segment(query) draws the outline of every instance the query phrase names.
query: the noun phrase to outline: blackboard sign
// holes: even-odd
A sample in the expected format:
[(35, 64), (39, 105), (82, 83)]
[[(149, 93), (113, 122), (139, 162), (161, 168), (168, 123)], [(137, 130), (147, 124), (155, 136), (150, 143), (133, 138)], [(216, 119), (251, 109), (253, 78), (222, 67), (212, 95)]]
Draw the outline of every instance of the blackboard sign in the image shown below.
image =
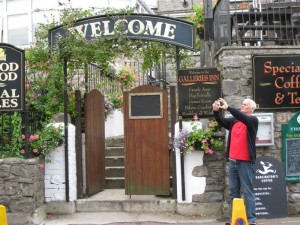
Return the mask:
[(256, 216), (259, 218), (276, 218), (287, 217), (287, 202), (286, 183), (284, 177), (283, 168), (282, 163), (273, 157), (265, 156), (257, 158), (255, 165), (254, 164), (255, 178), (253, 184), (254, 186), (256, 202)]
[(282, 134), (283, 154), (283, 159), (285, 167), (285, 173), (286, 181), (289, 182), (300, 182), (300, 112), (299, 112), (293, 116), (291, 120), (288, 124), (283, 124), (282, 127)]
[(206, 117), (210, 117), (213, 115), (212, 110), (212, 105), (215, 100), (221, 97), (221, 89), (220, 68), (208, 68), (200, 69), (194, 68), (196, 69), (182, 69), (178, 70), (178, 86), (179, 108), (179, 115), (185, 118), (190, 118), (197, 114), (200, 118)]
[(151, 92), (153, 93), (129, 93), (129, 118), (132, 119), (162, 118), (163, 117), (162, 102), (162, 93), (160, 92), (155, 93)]
[(300, 65), (300, 55), (290, 55), (256, 55), (252, 57), (253, 68), (254, 92), (254, 99), (259, 109), (288, 109), (299, 108), (300, 106), (299, 98), (300, 94), (300, 88), (299, 81), (300, 73), (299, 69)]

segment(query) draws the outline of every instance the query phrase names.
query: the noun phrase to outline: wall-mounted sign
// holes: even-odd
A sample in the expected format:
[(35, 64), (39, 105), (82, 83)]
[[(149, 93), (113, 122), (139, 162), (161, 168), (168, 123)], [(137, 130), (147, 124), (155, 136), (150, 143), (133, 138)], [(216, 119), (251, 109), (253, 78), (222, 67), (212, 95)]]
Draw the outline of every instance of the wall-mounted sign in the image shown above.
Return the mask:
[(11, 45), (7, 44), (0, 43), (0, 111), (19, 111), (24, 110), (25, 102), (25, 92), (24, 88), (25, 76), (25, 57), (24, 50), (19, 49)]
[[(129, 14), (131, 15), (95, 16), (82, 19), (75, 21), (73, 27), (69, 28), (70, 30), (78, 33), (87, 40), (92, 40), (96, 38), (111, 38), (115, 33), (115, 29), (122, 29), (128, 39), (137, 39), (148, 40), (167, 43), (195, 51), (195, 42), (194, 25), (190, 22), (174, 18), (147, 14)], [(57, 43), (58, 39), (67, 35), (67, 32), (63, 26), (57, 26), (49, 31), (49, 45), (53, 48)]]
[(196, 114), (200, 117), (210, 117), (213, 115), (212, 110), (212, 105), (215, 100), (221, 97), (221, 87), (220, 68), (202, 68), (204, 69), (197, 68), (192, 69), (182, 69), (178, 70), (178, 86), (179, 108), (179, 115), (185, 118), (190, 118)]
[(298, 112), (298, 113), (294, 115), (288, 124), (283, 124), (281, 129), (282, 133), (282, 149), (283, 147), (282, 156), (285, 167), (285, 173), (286, 181), (295, 183), (296, 182), (300, 182), (300, 112)]
[(163, 109), (162, 92), (153, 92), (151, 93), (129, 93), (129, 118), (132, 119), (143, 119), (162, 118), (163, 116)]
[(287, 217), (287, 202), (286, 185), (284, 177), (283, 168), (282, 163), (276, 159), (272, 157), (268, 156), (263, 156), (256, 159), (256, 163), (254, 164), (254, 168), (255, 174), (253, 184), (255, 192), (256, 204), (256, 216), (259, 218), (276, 218)]
[(253, 86), (254, 90), (254, 99), (259, 109), (295, 109), (300, 107), (300, 55), (256, 55), (252, 57), (253, 69), (253, 78), (254, 82)]

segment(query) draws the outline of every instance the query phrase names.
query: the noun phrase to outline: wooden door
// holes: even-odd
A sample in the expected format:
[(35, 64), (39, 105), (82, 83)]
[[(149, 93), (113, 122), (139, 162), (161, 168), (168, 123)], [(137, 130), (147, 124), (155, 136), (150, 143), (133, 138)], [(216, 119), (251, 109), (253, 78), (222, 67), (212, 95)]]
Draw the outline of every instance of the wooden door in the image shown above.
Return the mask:
[(169, 154), (168, 143), (168, 97), (166, 89), (162, 91), (159, 87), (144, 85), (134, 89), (129, 92), (124, 92), (124, 123), (125, 167), (125, 193), (128, 195), (170, 195), (170, 190)]
[(87, 96), (85, 100), (85, 136), (86, 158), (86, 192), (88, 196), (95, 194), (101, 191), (105, 188), (105, 128), (104, 105), (104, 96), (97, 90), (92, 90)]

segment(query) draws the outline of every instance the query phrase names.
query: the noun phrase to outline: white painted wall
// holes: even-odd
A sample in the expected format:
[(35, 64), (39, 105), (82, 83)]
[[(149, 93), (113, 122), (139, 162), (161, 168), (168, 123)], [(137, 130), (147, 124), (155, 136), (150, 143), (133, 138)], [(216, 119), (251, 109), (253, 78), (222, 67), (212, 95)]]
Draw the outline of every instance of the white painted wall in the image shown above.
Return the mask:
[(105, 122), (105, 138), (106, 138), (125, 135), (124, 134), (124, 123), (123, 112), (119, 110), (115, 110), (112, 114), (108, 116), (107, 120)]
[[(204, 151), (195, 151), (191, 153), (184, 154), (183, 162), (184, 166), (184, 176), (185, 200), (183, 200), (182, 191), (183, 187), (182, 183), (181, 168), (181, 155), (179, 149), (175, 149), (176, 153), (176, 165), (177, 187), (177, 201), (180, 203), (192, 203), (192, 196), (196, 194), (200, 194), (204, 193), (206, 184), (206, 177), (196, 177), (192, 175), (192, 170), (193, 172), (194, 167), (203, 165), (203, 157)], [(182, 121), (182, 127), (190, 130), (192, 126), (192, 122)], [(175, 125), (175, 135), (177, 135), (179, 131), (179, 121)], [(203, 123), (199, 122), (198, 128), (201, 129)]]
[[(50, 163), (45, 162), (45, 202), (58, 201), (66, 201), (66, 193), (65, 182), (66, 184), (65, 175), (65, 155), (64, 144), (61, 145), (48, 155), (46, 157), (46, 161), (50, 159)], [(77, 199), (77, 187), (76, 164), (75, 139), (75, 126), (69, 123), (68, 128), (68, 147), (69, 155), (68, 153), (69, 165), (69, 201), (73, 201)], [(64, 123), (54, 123), (54, 127), (63, 126), (64, 128)]]

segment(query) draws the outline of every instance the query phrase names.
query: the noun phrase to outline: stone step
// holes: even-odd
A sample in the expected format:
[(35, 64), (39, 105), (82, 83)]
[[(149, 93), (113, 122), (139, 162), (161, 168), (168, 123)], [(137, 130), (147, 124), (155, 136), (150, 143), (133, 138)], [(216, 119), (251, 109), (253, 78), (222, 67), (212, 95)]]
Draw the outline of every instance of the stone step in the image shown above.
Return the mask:
[(105, 142), (105, 146), (110, 147), (124, 147), (124, 136), (119, 136), (121, 137), (116, 137), (106, 138)]
[(105, 159), (105, 163), (106, 167), (116, 167), (123, 166), (124, 168), (124, 156), (107, 156)]
[(125, 178), (123, 177), (106, 177), (106, 189), (124, 189), (125, 187)]
[(124, 147), (106, 147), (105, 150), (105, 155), (108, 156), (120, 156), (124, 157)]
[[(222, 202), (216, 203), (209, 202), (208, 204), (203, 202), (199, 203), (194, 202), (189, 204), (185, 203), (178, 203), (176, 199), (174, 199), (170, 196), (139, 195), (125, 195), (125, 189), (113, 189), (107, 190), (107, 189), (95, 195), (88, 198), (80, 199), (76, 200), (76, 213), (85, 212), (128, 212), (132, 213), (136, 212), (141, 213), (173, 213), (175, 212), (180, 214), (189, 216), (194, 215), (208, 215), (213, 217), (217, 217), (221, 215)], [(50, 209), (49, 211), (51, 214), (52, 212)]]
[(106, 167), (105, 170), (106, 172), (105, 173), (107, 178), (110, 177), (124, 177), (125, 175), (125, 170), (124, 166), (119, 166), (121, 167)]
[(127, 200), (115, 200), (99, 201), (95, 200), (83, 201), (77, 200), (76, 205), (76, 211), (79, 212), (140, 212), (147, 213), (145, 212), (157, 213), (166, 212), (173, 213), (176, 209), (176, 200), (136, 200), (131, 199)]

